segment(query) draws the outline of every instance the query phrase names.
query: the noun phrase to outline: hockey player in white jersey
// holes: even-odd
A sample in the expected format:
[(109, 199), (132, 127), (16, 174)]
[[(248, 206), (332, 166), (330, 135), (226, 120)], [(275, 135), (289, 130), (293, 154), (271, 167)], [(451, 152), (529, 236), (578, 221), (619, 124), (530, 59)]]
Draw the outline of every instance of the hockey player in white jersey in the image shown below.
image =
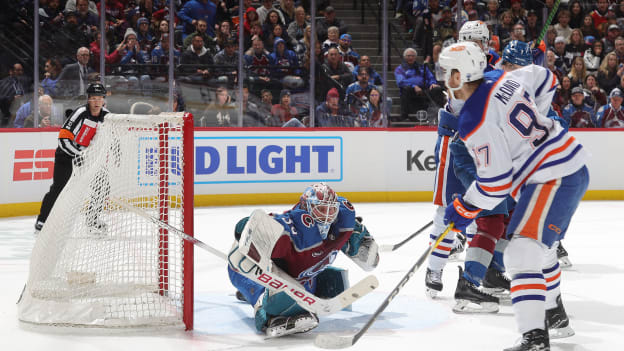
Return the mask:
[(507, 229), (510, 242), (505, 251), (505, 265), (512, 278), (511, 297), (518, 328), (523, 336), (520, 344), (505, 350), (512, 351), (535, 350), (550, 350), (548, 334), (545, 329), (547, 282), (552, 278), (545, 269), (552, 260), (546, 257), (557, 256), (551, 248), (554, 242), (564, 237), (571, 218), (587, 188), (589, 177), (585, 163), (588, 156), (584, 148), (557, 122), (542, 114), (533, 96), (557, 84), (556, 78), (546, 69), (533, 65), (503, 74), (496, 80), (484, 79), (483, 72), (487, 63), (485, 55), (475, 43), (464, 42), (450, 45), (442, 51), (439, 62), (445, 73), (445, 81), (456, 99), (465, 100), (459, 119), (459, 136), (464, 142), (477, 168), (477, 177), (464, 194), (457, 197), (445, 210), (445, 223), (453, 222), (459, 231), (471, 223), (482, 209), (491, 209), (510, 195), (518, 202)]

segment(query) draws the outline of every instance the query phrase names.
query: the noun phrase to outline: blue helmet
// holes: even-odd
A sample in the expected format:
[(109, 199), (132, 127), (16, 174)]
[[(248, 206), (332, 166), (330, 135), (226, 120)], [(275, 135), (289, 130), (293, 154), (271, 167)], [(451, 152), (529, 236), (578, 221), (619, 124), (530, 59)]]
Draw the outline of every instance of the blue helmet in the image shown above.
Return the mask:
[(517, 40), (511, 40), (504, 49), (502, 55), (503, 62), (507, 62), (521, 66), (525, 66), (529, 65), (533, 63), (533, 58), (532, 51), (529, 45), (525, 42)]

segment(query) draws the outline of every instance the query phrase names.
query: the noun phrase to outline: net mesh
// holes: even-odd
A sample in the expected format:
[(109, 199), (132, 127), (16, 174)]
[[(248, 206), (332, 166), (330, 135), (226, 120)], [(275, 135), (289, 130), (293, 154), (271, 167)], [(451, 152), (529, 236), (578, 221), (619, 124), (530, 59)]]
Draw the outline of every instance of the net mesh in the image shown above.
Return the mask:
[[(183, 163), (183, 116), (179, 114), (144, 116), (107, 114), (91, 143), (80, 158), (75, 159), (72, 176), (58, 198), (32, 250), (28, 283), (19, 303), (19, 317), (22, 321), (43, 324), (116, 327), (176, 325), (182, 323), (184, 260), (182, 240), (149, 217), (157, 219), (183, 231), (184, 218)], [(119, 204), (123, 203), (141, 209), (143, 216)]]

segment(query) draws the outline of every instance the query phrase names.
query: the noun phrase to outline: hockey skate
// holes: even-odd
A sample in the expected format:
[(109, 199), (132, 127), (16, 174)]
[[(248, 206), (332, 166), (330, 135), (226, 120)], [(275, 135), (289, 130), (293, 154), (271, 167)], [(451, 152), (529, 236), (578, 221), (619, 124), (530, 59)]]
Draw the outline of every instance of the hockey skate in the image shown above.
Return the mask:
[(285, 316), (277, 316), (270, 319), (265, 330), (267, 337), (271, 338), (294, 334), (297, 333), (303, 333), (311, 330), (317, 327), (319, 322), (318, 317), (312, 313), (306, 312), (301, 314), (287, 317)]
[(557, 253), (557, 257), (559, 261), (561, 269), (569, 268), (573, 265), (568, 257), (568, 253), (562, 245), (561, 241), (558, 242)]
[(443, 284), (441, 278), (442, 274), (442, 270), (438, 271), (430, 270), (432, 269), (427, 268), (425, 279), (426, 289), (426, 295), (430, 298), (435, 298), (439, 292), (441, 292), (443, 288)]
[(557, 303), (557, 307), (550, 309), (546, 310), (546, 324), (548, 328), (549, 334), (552, 339), (564, 338), (572, 336), (575, 334), (574, 330), (570, 327), (569, 323), (569, 319), (562, 303), (561, 296), (560, 294), (556, 299)]
[(463, 252), (464, 252), (466, 244), (466, 238), (463, 233), (459, 232), (457, 232), (455, 238), (454, 245), (449, 254), (449, 261), (458, 261), (459, 259), (459, 255)]
[[(454, 296), (457, 304), (453, 308), (454, 313), (496, 313), (499, 309), (499, 299), (492, 295), (482, 292), (473, 284), (463, 277), (463, 271), (461, 267), (459, 267), (459, 278)], [(476, 308), (474, 305), (480, 306)]]
[(541, 329), (534, 329), (524, 333), (520, 344), (516, 346), (509, 348), (504, 349), (504, 351), (550, 351), (549, 341), (548, 334), (545, 330)]
[(243, 294), (239, 291), (237, 290), (235, 295), (238, 301), (247, 302), (247, 300)]
[(499, 303), (507, 305), (511, 303), (510, 291), (510, 286), (511, 282), (504, 273), (492, 267), (489, 267), (484, 278), (482, 282), (482, 290), (487, 293), (495, 296), (499, 298)]

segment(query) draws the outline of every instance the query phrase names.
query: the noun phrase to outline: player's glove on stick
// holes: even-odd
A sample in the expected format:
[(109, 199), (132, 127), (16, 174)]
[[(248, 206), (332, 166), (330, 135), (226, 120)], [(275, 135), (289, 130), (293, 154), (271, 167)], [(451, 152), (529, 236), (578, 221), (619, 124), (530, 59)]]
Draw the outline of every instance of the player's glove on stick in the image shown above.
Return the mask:
[(447, 206), (445, 211), (444, 222), (445, 225), (449, 225), (449, 223), (454, 223), (455, 225), (453, 229), (455, 231), (460, 232), (465, 230), (467, 226), (471, 224), (481, 210), (480, 208), (474, 207), (466, 203), (463, 199), (461, 195), (456, 195), (453, 202)]

